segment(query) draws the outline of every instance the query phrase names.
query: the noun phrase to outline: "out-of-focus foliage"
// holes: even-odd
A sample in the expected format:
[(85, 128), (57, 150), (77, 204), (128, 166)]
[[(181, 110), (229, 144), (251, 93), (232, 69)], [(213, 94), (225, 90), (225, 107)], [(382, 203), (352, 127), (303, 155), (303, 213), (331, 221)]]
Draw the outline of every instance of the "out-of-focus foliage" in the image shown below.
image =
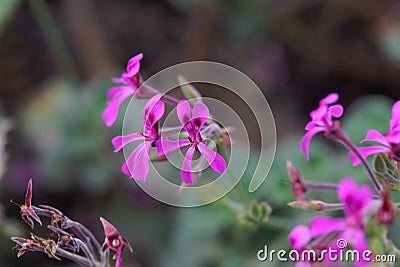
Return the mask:
[[(88, 85), (80, 91), (76, 91), (59, 81), (53, 81), (46, 85), (43, 91), (34, 98), (32, 102), (23, 109), (20, 117), (22, 127), (23, 141), (35, 150), (35, 161), (45, 185), (55, 191), (68, 189), (72, 186), (78, 186), (86, 192), (94, 194), (100, 194), (109, 187), (118, 171), (118, 162), (103, 156), (109, 154), (112, 159), (113, 151), (110, 140), (115, 129), (107, 130), (100, 118), (105, 101), (105, 91), (110, 85), (109, 83), (99, 82)], [(120, 122), (116, 129), (121, 126)]]
[(0, 37), (2, 36), (3, 32), (6, 27), (7, 23), (12, 18), (15, 13), (17, 9), (20, 5), (21, 4), (21, 0), (3, 0), (1, 1), (0, 2)]
[(397, 64), (400, 64), (400, 23), (399, 23), (392, 25), (387, 31), (382, 40), (382, 47), (383, 51), (388, 58), (388, 59)]

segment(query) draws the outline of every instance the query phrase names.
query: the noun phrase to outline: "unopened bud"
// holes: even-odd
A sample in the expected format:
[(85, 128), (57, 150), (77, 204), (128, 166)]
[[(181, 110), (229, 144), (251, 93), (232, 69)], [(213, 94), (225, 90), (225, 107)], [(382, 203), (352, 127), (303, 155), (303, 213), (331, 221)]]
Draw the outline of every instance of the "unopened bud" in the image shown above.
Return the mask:
[(287, 161), (287, 170), (290, 177), (292, 181), (292, 191), (294, 196), (298, 199), (303, 201), (305, 199), (304, 195), (307, 191), (306, 187), (300, 174), (290, 161)]
[(389, 226), (395, 221), (396, 217), (396, 208), (393, 203), (390, 197), (390, 194), (388, 185), (386, 185), (381, 195), (382, 197), (382, 204), (376, 214), (376, 218), (377, 222), (384, 225)]
[(339, 203), (326, 203), (321, 201), (315, 200), (311, 200), (309, 201), (296, 201), (290, 202), (289, 201), (288, 206), (295, 208), (304, 210), (308, 211), (323, 212), (321, 211), (336, 210), (341, 209), (343, 208), (343, 204)]

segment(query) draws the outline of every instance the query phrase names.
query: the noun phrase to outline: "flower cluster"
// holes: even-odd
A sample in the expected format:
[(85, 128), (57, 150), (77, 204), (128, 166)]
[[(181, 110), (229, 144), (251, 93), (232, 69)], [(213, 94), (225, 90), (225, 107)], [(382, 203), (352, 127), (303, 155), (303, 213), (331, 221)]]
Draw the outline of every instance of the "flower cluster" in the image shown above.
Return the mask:
[[(288, 237), (289, 242), (294, 249), (300, 252), (304, 250), (313, 250), (317, 256), (315, 260), (327, 262), (333, 261), (320, 252), (328, 248), (344, 251), (346, 247), (338, 247), (338, 240), (345, 240), (353, 250), (358, 251), (360, 255), (368, 249), (372, 249), (369, 244), (369, 238), (374, 238), (374, 229), (385, 229), (393, 224), (398, 211), (390, 196), (389, 191), (400, 184), (399, 176), (400, 120), (400, 101), (396, 102), (393, 106), (389, 132), (383, 135), (375, 130), (370, 130), (362, 143), (366, 141), (376, 141), (382, 146), (373, 146), (357, 147), (349, 138), (341, 127), (339, 119), (344, 113), (343, 105), (336, 104), (339, 98), (338, 94), (332, 93), (321, 100), (318, 108), (310, 113), (311, 120), (306, 126), (306, 133), (301, 141), (300, 147), (309, 161), (309, 143), (316, 134), (322, 132), (327, 139), (338, 141), (348, 148), (350, 161), (354, 166), (362, 164), (367, 172), (375, 191), (368, 185), (357, 186), (353, 178), (348, 177), (344, 178), (337, 184), (307, 181), (300, 174), (290, 161), (287, 165), (288, 173), (292, 180), (293, 193), (297, 200), (289, 203), (289, 206), (315, 212), (324, 212), (334, 210), (342, 210), (344, 217), (317, 216), (313, 218), (308, 225), (299, 225), (292, 229)], [(339, 203), (327, 203), (320, 200), (308, 199), (307, 193), (315, 190), (331, 190), (337, 192)], [(387, 231), (383, 230), (377, 234), (386, 248), (386, 252), (393, 248), (393, 244), (387, 237)], [(379, 171), (377, 167), (372, 168), (366, 158), (375, 153), (374, 166), (382, 166), (386, 173)], [(353, 262), (357, 266), (364, 266), (371, 263), (366, 258)], [(299, 261), (296, 266), (312, 266), (313, 260)]]
[(80, 223), (71, 219), (56, 208), (46, 205), (33, 206), (31, 202), (32, 200), (32, 179), (29, 179), (26, 195), (25, 203), (21, 205), (17, 204), (21, 210), (21, 217), (33, 230), (35, 221), (42, 225), (39, 216), (50, 218), (50, 224), (46, 227), (58, 238), (43, 238), (31, 233), (30, 238), (12, 237), (11, 240), (16, 243), (15, 247), (18, 251), (17, 257), (21, 256), (28, 251), (37, 251), (45, 253), (50, 258), (58, 260), (65, 258), (73, 261), (82, 266), (93, 267), (108, 266), (108, 256), (109, 252), (115, 253), (116, 262), (115, 267), (122, 267), (122, 251), (126, 246), (132, 253), (132, 249), (128, 241), (120, 235), (116, 228), (103, 218), (99, 218), (103, 225), (105, 236), (105, 240), (102, 247), (100, 243), (89, 229)]
[[(128, 62), (125, 73), (124, 71), (120, 78), (115, 78), (113, 82), (123, 83), (122, 86), (110, 88), (107, 94), (109, 100), (106, 108), (103, 113), (103, 121), (107, 126), (111, 126), (116, 120), (119, 108), (122, 102), (130, 96), (140, 99), (148, 99), (143, 111), (143, 131), (122, 136), (117, 136), (112, 139), (112, 144), (116, 153), (128, 144), (140, 140), (142, 141), (133, 151), (128, 157), (122, 167), (122, 172), (126, 175), (139, 181), (145, 181), (149, 171), (149, 156), (150, 150), (153, 146), (157, 151), (157, 155), (163, 158), (167, 153), (179, 151), (180, 148), (188, 147), (182, 164), (181, 173), (181, 179), (184, 184), (194, 184), (192, 163), (195, 152), (198, 151), (205, 159), (208, 163), (210, 167), (219, 173), (223, 173), (226, 169), (226, 162), (224, 158), (214, 150), (213, 146), (214, 142), (206, 142), (214, 137), (217, 141), (223, 134), (223, 130), (215, 121), (210, 119), (209, 108), (201, 101), (197, 101), (194, 105), (188, 100), (179, 100), (162, 93), (143, 82), (139, 73), (140, 69), (140, 61), (144, 56), (140, 54), (131, 58)], [(160, 128), (160, 122), (165, 110), (165, 103), (175, 106), (176, 110), (181, 126), (170, 128)], [(201, 97), (194, 87), (188, 87), (192, 90), (191, 95), (195, 95)], [(178, 139), (170, 139), (174, 136), (178, 136)]]

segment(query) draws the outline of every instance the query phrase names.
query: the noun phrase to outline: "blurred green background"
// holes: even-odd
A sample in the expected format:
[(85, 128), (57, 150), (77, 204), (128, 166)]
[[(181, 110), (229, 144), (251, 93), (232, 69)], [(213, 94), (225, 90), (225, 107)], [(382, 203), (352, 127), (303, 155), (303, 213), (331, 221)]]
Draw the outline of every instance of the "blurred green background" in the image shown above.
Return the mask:
[[(362, 168), (351, 168), (343, 148), (319, 138), (311, 144), (311, 159), (308, 164), (298, 147), (309, 112), (316, 107), (319, 99), (332, 91), (339, 92), (346, 109), (343, 125), (355, 142), (362, 139), (370, 128), (387, 132), (391, 105), (399, 97), (400, 77), (400, 5), (396, 0), (335, 1), (313, 0), (215, 0), (84, 0), (1, 0), (0, 5), (0, 100), (2, 120), (0, 126), (1, 162), (0, 201), (0, 266), (76, 266), (66, 260), (56, 262), (39, 253), (28, 253), (18, 260), (9, 235), (28, 236), (29, 230), (19, 217), (18, 208), (8, 202), (12, 198), (18, 202), (23, 202), (27, 181), (31, 176), (34, 180), (33, 204), (51, 204), (90, 227), (102, 242), (103, 235), (98, 216), (107, 217), (133, 245), (134, 254), (124, 253), (124, 266), (163, 267), (212, 267), (293, 266), (277, 262), (258, 262), (256, 254), (265, 244), (274, 249), (288, 248), (287, 234), (294, 225), (308, 222), (312, 214), (288, 208), (285, 203), (293, 200), (285, 166), (288, 157), (308, 180), (336, 181), (351, 174), (360, 182), (369, 182)], [(112, 85), (110, 78), (120, 74), (129, 57), (139, 52), (144, 52), (141, 75), (145, 78), (170, 65), (189, 60), (210, 60), (225, 63), (241, 70), (256, 82), (268, 99), (276, 119), (278, 142), (276, 159), (268, 178), (257, 192), (245, 195), (246, 206), (254, 199), (268, 201), (273, 209), (271, 222), (259, 227), (243, 226), (236, 214), (227, 208), (222, 201), (200, 208), (185, 209), (169, 207), (154, 200), (141, 191), (136, 184), (120, 173), (123, 155), (114, 153), (109, 140), (121, 131), (122, 115), (112, 129), (105, 127), (100, 116), (106, 102), (105, 92)], [(335, 200), (335, 194), (314, 194), (315, 198)], [(238, 188), (246, 192), (248, 180), (245, 176)], [(212, 91), (199, 87), (203, 94), (213, 96)], [(34, 232), (45, 236), (47, 232), (35, 227)], [(399, 235), (393, 229), (393, 237), (399, 246)]]

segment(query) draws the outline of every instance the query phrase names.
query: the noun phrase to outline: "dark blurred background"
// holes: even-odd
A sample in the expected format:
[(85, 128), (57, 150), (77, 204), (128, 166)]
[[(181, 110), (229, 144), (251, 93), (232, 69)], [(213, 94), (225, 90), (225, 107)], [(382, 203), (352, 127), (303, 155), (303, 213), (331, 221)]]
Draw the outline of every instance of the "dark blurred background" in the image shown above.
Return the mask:
[[(50, 204), (88, 225), (102, 241), (102, 232), (98, 217), (104, 216), (116, 225), (133, 244), (135, 252), (131, 255), (125, 252), (126, 266), (177, 266), (171, 258), (187, 266), (258, 266), (254, 254), (258, 250), (249, 240), (261, 236), (269, 236), (285, 246), (287, 241), (272, 227), (245, 234), (229, 215), (215, 229), (201, 228), (202, 224), (211, 224), (205, 211), (203, 216), (179, 210), (159, 203), (146, 195), (131, 181), (120, 173), (123, 155), (114, 155), (109, 140), (120, 131), (121, 122), (111, 129), (105, 127), (100, 118), (106, 101), (105, 92), (112, 84), (109, 78), (119, 76), (130, 56), (144, 52), (141, 75), (145, 78), (164, 68), (177, 63), (192, 60), (210, 60), (228, 64), (244, 72), (259, 85), (271, 106), (276, 120), (279, 142), (289, 136), (301, 134), (310, 110), (314, 108), (320, 98), (332, 91), (341, 93), (341, 101), (346, 107), (363, 94), (382, 94), (398, 99), (400, 83), (400, 2), (395, 0), (339, 0), (335, 1), (313, 0), (216, 0), (84, 0), (1, 0), (0, 5), (0, 101), (2, 117), (10, 120), (12, 125), (2, 159), (5, 173), (1, 181), (0, 196), (4, 210), (2, 215), (3, 229), (0, 241), (0, 266), (75, 266), (65, 260), (60, 264), (39, 253), (28, 253), (16, 261), (9, 235), (26, 235), (28, 230), (18, 217), (18, 208), (8, 203), (10, 198), (22, 203), (28, 178), (34, 178), (34, 203)], [(189, 232), (195, 230), (181, 221), (191, 221), (192, 215), (200, 226), (196, 231), (209, 231), (217, 235), (202, 244), (200, 251), (192, 250), (188, 253), (179, 237), (186, 225)], [(248, 240), (238, 248), (228, 251), (227, 247), (234, 240)], [(188, 244), (199, 243), (196, 236), (187, 239)], [(290, 187), (283, 185), (284, 190), (290, 193)], [(290, 147), (298, 151), (298, 145)], [(221, 214), (229, 213), (221, 208)]]

